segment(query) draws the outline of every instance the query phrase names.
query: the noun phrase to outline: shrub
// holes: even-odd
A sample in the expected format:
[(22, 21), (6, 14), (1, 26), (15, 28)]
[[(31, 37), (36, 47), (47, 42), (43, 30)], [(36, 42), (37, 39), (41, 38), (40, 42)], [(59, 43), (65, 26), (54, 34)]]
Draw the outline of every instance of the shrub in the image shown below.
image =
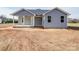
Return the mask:
[[(4, 19), (3, 18), (2, 23), (13, 23), (13, 19), (10, 19), (6, 18), (8, 19)], [(18, 23), (18, 20), (14, 20), (14, 23)]]
[(79, 20), (77, 19), (72, 19), (74, 20), (70, 20), (67, 22), (72, 23), (79, 23)]

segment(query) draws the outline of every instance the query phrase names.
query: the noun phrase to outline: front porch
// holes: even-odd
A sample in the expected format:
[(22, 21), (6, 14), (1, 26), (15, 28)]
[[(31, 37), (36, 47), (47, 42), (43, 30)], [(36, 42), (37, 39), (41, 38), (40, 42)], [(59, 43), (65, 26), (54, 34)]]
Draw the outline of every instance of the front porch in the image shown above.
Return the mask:
[(23, 9), (21, 10), (20, 10), (12, 14), (13, 16), (13, 25), (14, 23), (14, 16), (17, 16), (18, 18), (18, 24), (16, 26), (20, 27), (24, 26), (25, 27), (32, 27), (39, 26), (43, 26), (43, 20), (42, 22), (43, 18), (43, 17), (44, 16), (35, 14), (28, 10)]
[[(22, 27), (20, 28), (24, 27), (28, 27), (26, 28), (31, 27), (43, 27), (42, 22), (43, 19), (42, 18), (44, 17), (40, 16), (18, 16), (18, 24), (17, 24), (12, 27)], [(14, 16), (13, 18), (13, 25), (14, 23)]]

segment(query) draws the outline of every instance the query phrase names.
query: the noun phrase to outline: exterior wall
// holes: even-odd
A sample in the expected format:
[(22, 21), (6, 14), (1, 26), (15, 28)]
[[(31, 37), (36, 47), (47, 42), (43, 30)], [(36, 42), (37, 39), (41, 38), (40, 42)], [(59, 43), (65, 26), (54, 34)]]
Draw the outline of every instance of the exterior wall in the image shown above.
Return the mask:
[(16, 16), (33, 16), (33, 14), (27, 11), (23, 10), (14, 14)]
[(18, 19), (18, 24), (21, 25), (33, 25), (33, 23), (32, 16), (24, 16), (24, 22), (22, 24), (22, 16), (19, 16)]
[(22, 16), (19, 16), (18, 19), (18, 24), (20, 25), (24, 24), (22, 22)]
[(24, 25), (32, 25), (32, 23), (31, 16), (25, 16)]
[[(44, 28), (54, 28), (52, 27), (57, 28), (67, 28), (67, 15), (66, 15), (63, 13), (57, 10), (53, 10), (53, 11), (46, 14), (43, 18), (43, 24)], [(61, 23), (61, 18), (59, 17), (64, 16), (64, 23)], [(51, 22), (49, 24), (48, 21), (48, 16), (51, 16)]]

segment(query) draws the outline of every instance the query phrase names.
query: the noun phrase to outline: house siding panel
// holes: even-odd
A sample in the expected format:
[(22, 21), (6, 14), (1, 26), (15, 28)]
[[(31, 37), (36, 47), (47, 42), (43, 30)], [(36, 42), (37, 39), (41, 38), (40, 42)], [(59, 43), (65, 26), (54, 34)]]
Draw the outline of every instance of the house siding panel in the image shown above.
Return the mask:
[[(52, 27), (59, 28), (67, 28), (67, 15), (57, 10), (53, 10), (53, 11), (48, 13), (48, 14), (45, 15), (45, 18), (43, 26), (46, 28), (54, 28)], [(61, 18), (59, 17), (64, 16), (64, 23), (61, 23)], [(51, 22), (49, 24), (48, 21), (48, 16), (51, 16)]]
[(27, 11), (23, 10), (19, 12), (18, 12), (12, 15), (17, 16), (33, 16), (33, 14)]
[(25, 16), (25, 19), (24, 24), (27, 25), (32, 25), (32, 21), (30, 16)]
[(24, 24), (22, 22), (22, 16), (19, 16), (18, 19), (18, 24), (20, 25)]
[(24, 16), (24, 24), (22, 21), (22, 16), (19, 16), (18, 19), (18, 24), (21, 25), (33, 25), (33, 23), (32, 16)]

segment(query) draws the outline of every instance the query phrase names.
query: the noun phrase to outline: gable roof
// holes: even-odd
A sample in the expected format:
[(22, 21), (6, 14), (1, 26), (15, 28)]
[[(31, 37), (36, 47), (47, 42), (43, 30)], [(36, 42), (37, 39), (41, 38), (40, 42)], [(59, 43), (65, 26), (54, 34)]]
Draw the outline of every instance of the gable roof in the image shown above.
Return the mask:
[(67, 15), (71, 15), (69, 13), (61, 9), (56, 7), (57, 8), (54, 8), (51, 10), (43, 14), (44, 15), (54, 10), (57, 10)]
[[(20, 15), (18, 14), (25, 15), (29, 15), (27, 14), (33, 15), (35, 14), (31, 12), (31, 11), (23, 9), (20, 10), (11, 14), (12, 15)], [(24, 13), (22, 14), (20, 13)]]
[(28, 10), (37, 15), (41, 15), (47, 12), (48, 11), (50, 10), (45, 10), (37, 9), (35, 10)]
[(13, 15), (15, 15), (19, 13), (20, 12), (25, 11), (25, 14), (27, 15), (26, 11), (27, 12), (28, 12), (34, 15), (44, 15), (56, 9), (57, 10), (67, 15), (71, 15), (65, 11), (60, 9), (56, 7), (57, 8), (55, 8), (51, 10), (40, 10), (42, 9), (31, 10), (27, 9), (29, 10), (23, 9), (22, 9), (12, 14)]

